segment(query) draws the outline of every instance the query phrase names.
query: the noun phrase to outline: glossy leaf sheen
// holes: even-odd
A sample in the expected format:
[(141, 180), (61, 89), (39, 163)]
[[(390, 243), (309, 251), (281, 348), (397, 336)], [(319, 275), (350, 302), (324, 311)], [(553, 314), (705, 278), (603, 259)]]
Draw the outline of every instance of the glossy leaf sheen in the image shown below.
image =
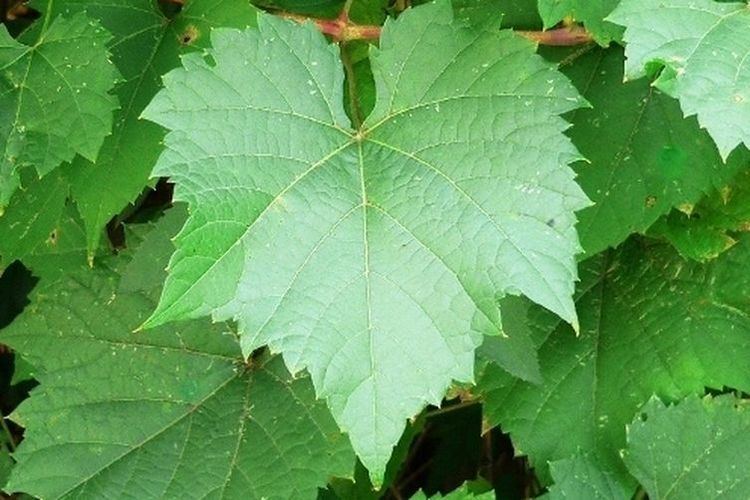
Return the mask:
[(497, 300), (505, 294), (524, 294), (574, 324), (577, 320), (571, 296), (576, 275), (574, 256), (578, 249), (574, 211), (588, 205), (567, 164), (579, 156), (562, 132), (569, 126), (558, 115), (583, 104), (575, 89), (554, 68), (533, 54), (533, 45), (509, 32), (476, 32), (453, 22), (450, 6), (444, 2), (412, 9), (384, 27), (379, 49), (372, 50), (372, 67), (377, 89), (376, 105), (361, 130), (352, 130), (343, 108), (343, 72), (338, 52), (311, 25), (301, 26), (263, 14), (257, 31), (215, 30), (207, 56), (193, 54), (164, 78), (165, 87), (143, 114), (171, 131), (153, 175), (170, 176), (177, 185), (176, 197), (189, 203), (191, 217), (179, 236), (161, 303), (146, 325), (205, 315), (239, 320), (242, 348), (246, 355), (264, 344), (281, 353), (292, 372), (307, 368), (319, 395), (326, 398), (341, 428), (349, 433), (357, 452), (377, 482), (407, 419), (428, 403), (438, 404), (451, 380), (472, 381), (474, 350), (485, 334), (499, 335), (501, 327)]

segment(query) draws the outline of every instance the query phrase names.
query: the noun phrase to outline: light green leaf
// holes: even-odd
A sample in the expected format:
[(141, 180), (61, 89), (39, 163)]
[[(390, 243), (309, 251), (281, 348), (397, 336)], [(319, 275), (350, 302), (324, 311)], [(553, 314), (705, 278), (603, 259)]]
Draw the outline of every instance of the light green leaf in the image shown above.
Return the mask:
[(569, 117), (574, 125), (569, 135), (588, 161), (575, 164), (579, 184), (596, 204), (580, 212), (578, 230), (582, 245), (588, 255), (594, 255), (608, 247), (618, 245), (632, 233), (643, 232), (674, 207), (695, 203), (705, 195), (725, 186), (738, 172), (750, 163), (750, 155), (745, 151), (736, 151), (725, 165), (709, 135), (699, 127), (694, 118), (684, 119), (677, 102), (650, 86), (646, 80), (623, 83), (623, 51), (619, 48), (592, 50), (564, 65), (563, 70), (594, 108), (575, 111)]
[(615, 25), (605, 19), (617, 5), (620, 0), (538, 0), (538, 8), (546, 28), (552, 27), (560, 22), (569, 18), (583, 24), (587, 30), (600, 45), (607, 45), (613, 40), (618, 41), (622, 34), (622, 28)]
[(544, 382), (541, 386), (519, 381), (490, 365), (480, 380), (478, 392), (484, 395), (486, 414), (491, 425), (499, 425), (510, 434), (519, 453), (528, 455), (544, 480), (549, 480), (545, 464), (581, 453), (586, 455), (625, 489), (635, 486), (618, 453), (625, 445), (625, 426), (639, 407), (654, 394), (673, 400), (692, 394), (703, 394), (705, 387), (750, 389), (750, 372), (746, 368), (750, 353), (750, 310), (747, 299), (750, 289), (750, 276), (739, 271), (750, 266), (750, 237), (745, 236), (735, 247), (707, 265), (686, 262), (668, 245), (646, 240), (632, 240), (617, 251), (611, 251), (583, 262), (577, 304), (581, 319), (581, 333), (579, 338), (565, 325), (535, 333), (540, 345), (539, 356)]
[[(345, 435), (340, 434), (324, 403), (316, 401), (309, 377), (290, 377), (279, 357), (257, 356), (245, 363), (235, 334), (226, 332), (227, 326), (198, 321), (138, 334), (131, 333), (153, 307), (161, 276), (155, 275), (149, 290), (127, 293), (118, 290), (119, 274), (111, 269), (121, 267), (122, 258), (101, 259), (100, 267), (67, 274), (56, 281), (45, 281), (33, 292), (32, 303), (18, 319), (0, 334), (0, 341), (11, 346), (35, 365), (40, 385), (11, 417), (26, 428), (25, 437), (14, 457), (18, 461), (5, 490), (26, 492), (42, 498), (287, 498), (311, 498), (330, 476), (350, 474), (355, 460)], [(132, 262), (143, 261), (137, 253)]]
[(584, 456), (576, 456), (552, 462), (549, 464), (551, 474), (554, 480), (554, 484), (549, 491), (549, 495), (544, 498), (551, 500), (628, 500), (632, 498), (632, 491), (614, 478), (610, 473), (599, 468), (596, 461)]
[(680, 100), (681, 107), (686, 116), (696, 115), (701, 126), (707, 130), (716, 143), (721, 154), (725, 158), (740, 144), (750, 145), (750, 65), (744, 64), (750, 55), (750, 11), (745, 3), (721, 3), (710, 0), (623, 0), (609, 19), (625, 27), (626, 55), (626, 76), (631, 79), (641, 77), (664, 66), (654, 86)]
[(685, 257), (700, 261), (713, 259), (736, 244), (737, 233), (750, 231), (750, 172), (744, 171), (730, 184), (712, 193), (694, 206), (690, 205), (674, 211), (651, 228), (649, 234), (665, 237)]
[(747, 498), (750, 491), (750, 420), (750, 407), (747, 400), (740, 400), (731, 395), (702, 398), (690, 397), (675, 406), (666, 406), (654, 397), (629, 427), (627, 448), (624, 455), (624, 460), (632, 474), (641, 482), (652, 500), (672, 499), (676, 500), (713, 499), (717, 498), (743, 500)]
[(32, 166), (40, 177), (49, 173), (62, 163), (71, 161), (78, 154), (94, 162), (105, 137), (111, 132), (113, 120), (112, 113), (117, 107), (117, 99), (109, 93), (115, 85), (117, 71), (110, 61), (106, 46), (112, 35), (85, 16), (79, 15), (58, 17), (50, 23), (45, 21), (33, 43), (25, 45), (13, 39), (4, 26), (0, 26), (0, 150), (0, 215), (4, 211), (16, 189), (20, 186), (20, 169)]
[(189, 0), (174, 19), (165, 18), (155, 0), (67, 0), (63, 2), (48, 1), (34, 1), (33, 6), (50, 16), (62, 13), (85, 12), (113, 33), (111, 48), (113, 59), (123, 76), (123, 82), (116, 90), (123, 108), (116, 114), (113, 134), (105, 141), (96, 163), (80, 158), (74, 162), (68, 175), (71, 185), (71, 191), (85, 224), (89, 253), (93, 254), (99, 244), (103, 229), (109, 220), (140, 194), (148, 183), (150, 172), (162, 148), (163, 130), (154, 124), (139, 119), (140, 114), (159, 89), (161, 75), (178, 66), (180, 55), (192, 52), (207, 45), (210, 29), (220, 26), (243, 28), (255, 24), (255, 11), (247, 0)]
[(497, 300), (506, 294), (524, 294), (576, 324), (572, 298), (577, 242), (574, 211), (588, 204), (566, 164), (580, 157), (562, 132), (569, 126), (558, 115), (583, 104), (575, 90), (552, 66), (534, 55), (534, 45), (509, 32), (477, 32), (452, 22), (451, 7), (444, 2), (412, 9), (384, 27), (379, 48), (372, 51), (372, 65), (378, 93), (374, 109), (361, 130), (351, 130), (343, 106), (343, 72), (338, 52), (311, 25), (301, 26), (266, 15), (259, 17), (259, 31), (214, 30), (208, 56), (193, 54), (183, 58), (184, 68), (165, 75), (165, 88), (146, 109), (144, 116), (172, 130), (153, 175), (170, 176), (177, 185), (175, 198), (189, 202), (191, 216), (179, 236), (161, 303), (146, 325), (209, 314), (239, 320), (244, 354), (266, 344), (281, 353), (292, 372), (309, 369), (319, 396), (326, 398), (341, 428), (348, 432), (360, 457), (377, 482), (407, 420), (429, 403), (438, 405), (451, 381), (471, 382), (475, 349), (484, 334), (498, 335), (501, 329)]

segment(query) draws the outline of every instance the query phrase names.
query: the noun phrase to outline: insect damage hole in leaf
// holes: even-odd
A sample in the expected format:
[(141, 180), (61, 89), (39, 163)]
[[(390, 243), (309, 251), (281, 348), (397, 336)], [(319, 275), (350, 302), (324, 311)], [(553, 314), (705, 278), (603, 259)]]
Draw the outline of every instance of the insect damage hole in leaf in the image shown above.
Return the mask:
[(411, 10), (384, 26), (379, 49), (370, 51), (377, 92), (376, 106), (360, 130), (351, 130), (343, 105), (343, 71), (337, 47), (328, 44), (315, 28), (260, 14), (257, 30), (213, 30), (207, 55), (191, 54), (183, 58), (183, 67), (164, 76), (164, 88), (144, 111), (144, 117), (170, 130), (153, 175), (170, 177), (176, 184), (175, 198), (189, 203), (190, 217), (180, 232), (159, 306), (143, 326), (152, 327), (175, 319), (205, 316), (238, 320), (244, 355), (265, 344), (282, 355), (291, 372), (306, 369), (373, 478), (378, 481), (407, 420), (428, 404), (439, 404), (451, 381), (472, 382), (475, 350), (484, 336), (502, 333), (497, 300), (506, 294), (525, 295), (576, 326), (577, 322), (572, 296), (576, 275), (575, 254), (579, 251), (574, 212), (589, 204), (567, 164), (581, 157), (563, 133), (569, 125), (558, 116), (585, 103), (565, 77), (534, 54), (534, 45), (509, 32), (474, 31), (453, 20), (449, 3), (441, 2)]

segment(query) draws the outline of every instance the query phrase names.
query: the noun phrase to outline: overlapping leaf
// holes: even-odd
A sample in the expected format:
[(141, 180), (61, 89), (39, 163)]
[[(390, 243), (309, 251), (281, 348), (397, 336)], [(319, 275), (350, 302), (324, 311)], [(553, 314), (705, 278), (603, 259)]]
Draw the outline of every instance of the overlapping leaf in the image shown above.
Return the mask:
[(730, 394), (714, 398), (708, 397), (702, 400), (696, 397), (691, 397), (675, 406), (666, 406), (657, 399), (651, 400), (642, 410), (641, 414), (629, 427), (627, 448), (624, 455), (624, 460), (632, 474), (638, 479), (652, 500), (672, 499), (677, 500), (690, 500), (699, 498), (746, 499), (750, 489), (750, 470), (747, 466), (750, 461), (750, 408), (747, 400), (739, 400)]
[(443, 2), (411, 10), (386, 25), (372, 62), (378, 94), (374, 110), (361, 130), (351, 130), (342, 105), (343, 72), (337, 51), (311, 26), (302, 27), (268, 16), (261, 16), (258, 31), (214, 30), (208, 58), (195, 54), (184, 58), (184, 67), (165, 76), (165, 87), (144, 114), (171, 130), (154, 175), (170, 176), (177, 184), (176, 197), (190, 203), (191, 217), (180, 235), (163, 296), (148, 326), (180, 318), (206, 315), (239, 320), (245, 354), (266, 343), (283, 354), (291, 371), (308, 368), (319, 395), (326, 398), (340, 426), (348, 432), (361, 459), (377, 480), (406, 422), (427, 403), (438, 404), (451, 380), (472, 381), (474, 352), (484, 333), (497, 335), (501, 328), (496, 300), (506, 293), (523, 293), (575, 324), (576, 318), (571, 296), (578, 248), (574, 211), (588, 204), (566, 164), (579, 156), (563, 133), (568, 124), (557, 116), (582, 104), (572, 85), (534, 54), (532, 45), (510, 33), (474, 32), (453, 21), (450, 6)]
[(737, 243), (737, 233), (750, 231), (750, 172), (744, 171), (731, 184), (706, 196), (696, 205), (690, 205), (674, 211), (651, 228), (650, 234), (665, 237), (683, 256), (700, 261), (708, 260), (716, 257)]
[[(150, 274), (151, 280), (130, 281), (127, 292), (118, 285), (123, 258), (103, 259), (99, 268), (70, 272), (56, 280), (45, 280), (33, 294), (31, 306), (0, 335), (2, 342), (8, 344), (36, 365), (41, 386), (15, 411), (13, 418), (26, 427), (25, 439), (14, 456), (18, 463), (5, 490), (22, 491), (44, 498), (76, 497), (95, 498), (311, 498), (330, 476), (349, 474), (355, 462), (346, 437), (340, 433), (323, 402), (317, 402), (308, 377), (291, 378), (279, 357), (257, 356), (246, 364), (235, 335), (225, 331), (227, 326), (198, 321), (138, 334), (131, 333), (153, 307), (163, 274)], [(140, 265), (146, 257), (135, 256), (131, 265)], [(163, 238), (162, 234), (148, 235), (146, 241)], [(125, 265), (125, 273), (136, 273), (140, 270)], [(170, 223), (153, 230), (164, 231)], [(138, 251), (151, 253), (151, 246)]]
[(620, 499), (629, 500), (633, 493), (611, 474), (601, 469), (596, 462), (585, 456), (575, 456), (570, 458), (555, 461), (550, 463), (550, 472), (555, 484), (550, 489), (548, 499), (553, 500), (559, 500), (563, 499), (570, 500), (615, 500)]
[(597, 42), (603, 45), (607, 45), (613, 40), (618, 40), (622, 33), (621, 28), (606, 20), (606, 18), (618, 4), (620, 0), (538, 0), (539, 11), (546, 27), (551, 27), (568, 18), (583, 23), (585, 27), (593, 36)]
[(630, 422), (637, 409), (654, 394), (671, 399), (678, 399), (689, 394), (703, 394), (704, 387), (750, 389), (750, 373), (746, 368), (750, 353), (750, 310), (747, 303), (750, 281), (746, 273), (737, 272), (750, 266), (750, 239), (744, 236), (730, 251), (705, 266), (684, 261), (667, 245), (635, 240), (619, 251), (612, 251), (584, 263), (577, 304), (581, 319), (581, 336), (576, 338), (568, 327), (536, 329), (544, 385), (538, 386), (512, 379), (491, 366), (480, 380), (480, 389), (485, 397), (488, 419), (510, 433), (518, 450), (529, 455), (544, 478), (546, 462), (563, 459), (579, 453), (586, 454), (605, 472), (618, 481), (623, 489), (634, 486), (617, 452), (625, 446), (625, 425)]
[(701, 126), (707, 129), (725, 158), (740, 144), (750, 145), (750, 65), (745, 63), (750, 55), (750, 11), (744, 2), (722, 3), (711, 0), (623, 0), (609, 19), (626, 27), (624, 39), (627, 43), (626, 77), (639, 78), (663, 66), (655, 86), (678, 99), (686, 116), (696, 115)]
[(26, 167), (33, 168), (38, 176), (44, 176), (64, 162), (69, 162), (78, 154), (92, 161), (96, 159), (105, 136), (110, 133), (113, 121), (112, 113), (117, 107), (117, 99), (109, 93), (115, 85), (117, 71), (110, 61), (106, 45), (112, 35), (84, 15), (47, 18), (40, 24), (39, 35), (27, 46), (13, 39), (4, 26), (0, 26), (0, 166), (0, 215), (20, 185), (20, 170)]
[(67, 173), (71, 191), (85, 224), (89, 254), (93, 254), (99, 244), (102, 230), (109, 220), (137, 197), (148, 183), (149, 174), (161, 150), (161, 144), (164, 134), (160, 127), (139, 119), (140, 114), (159, 89), (161, 75), (179, 65), (179, 56), (206, 46), (210, 29), (218, 26), (245, 27), (255, 23), (255, 12), (247, 0), (190, 0), (174, 18), (165, 17), (155, 0), (105, 0), (94, 2), (86, 0), (68, 0), (61, 2), (38, 0), (30, 4), (48, 15), (69, 14), (83, 12), (97, 20), (115, 35), (110, 45), (114, 62), (122, 74), (123, 82), (117, 87), (117, 94), (122, 104), (121, 110), (116, 113), (113, 134), (104, 141), (101, 152), (96, 162), (77, 159)]
[(609, 247), (618, 245), (634, 232), (644, 232), (660, 217), (675, 207), (697, 203), (703, 196), (726, 186), (738, 171), (750, 165), (750, 156), (744, 151), (737, 151), (725, 165), (708, 134), (700, 129), (694, 118), (684, 119), (677, 102), (650, 86), (646, 80), (623, 83), (623, 57), (621, 48), (593, 50), (564, 64), (563, 71), (569, 76), (593, 107), (571, 113), (570, 118), (574, 125), (569, 134), (587, 161), (575, 165), (579, 183), (595, 205), (580, 212), (578, 230), (586, 254), (593, 255)]

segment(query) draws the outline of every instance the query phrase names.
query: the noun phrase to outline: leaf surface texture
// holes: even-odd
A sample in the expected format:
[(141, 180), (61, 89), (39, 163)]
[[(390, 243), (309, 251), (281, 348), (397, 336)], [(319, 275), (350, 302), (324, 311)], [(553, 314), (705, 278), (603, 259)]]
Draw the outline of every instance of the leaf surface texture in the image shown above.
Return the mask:
[(497, 335), (502, 330), (497, 302), (505, 294), (524, 294), (575, 325), (577, 318), (571, 297), (576, 273), (574, 257), (578, 250), (574, 211), (589, 204), (566, 164), (580, 157), (563, 132), (569, 125), (558, 116), (583, 104), (573, 86), (550, 65), (533, 54), (534, 46), (509, 32), (474, 31), (453, 20), (449, 4), (442, 2), (412, 10), (384, 26), (379, 49), (372, 50), (372, 68), (377, 90), (376, 105), (362, 127), (353, 131), (343, 109), (343, 71), (337, 50), (310, 26), (302, 27), (268, 16), (259, 16), (259, 30), (215, 30), (207, 56), (192, 53), (164, 79), (165, 86), (143, 115), (171, 130), (153, 175), (168, 176), (177, 183), (176, 198), (189, 203), (190, 218), (178, 237), (161, 303), (146, 325), (209, 314), (239, 320), (242, 348), (246, 355), (264, 344), (281, 353), (292, 372), (308, 369), (319, 395), (326, 398), (341, 428), (349, 433), (357, 453), (373, 475), (378, 479), (408, 419), (428, 403), (438, 404), (451, 381), (472, 381), (474, 353), (484, 334)]

